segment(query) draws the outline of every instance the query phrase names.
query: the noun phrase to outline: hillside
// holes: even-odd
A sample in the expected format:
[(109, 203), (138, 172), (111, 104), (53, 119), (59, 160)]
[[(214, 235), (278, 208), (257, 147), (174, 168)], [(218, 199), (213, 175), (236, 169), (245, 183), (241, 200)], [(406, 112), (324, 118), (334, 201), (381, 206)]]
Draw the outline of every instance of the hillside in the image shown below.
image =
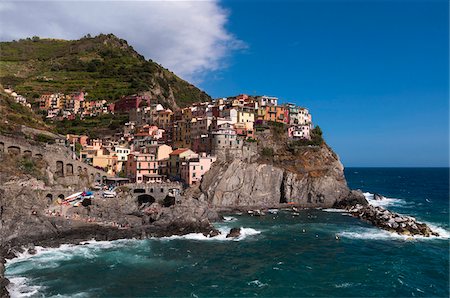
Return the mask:
[(0, 86), (0, 134), (15, 135), (22, 134), (22, 125), (32, 128), (48, 131), (53, 129), (47, 125), (42, 121), (41, 117), (28, 108), (16, 103), (12, 97), (4, 92), (1, 83)]
[(138, 53), (124, 40), (118, 38), (112, 34), (106, 35), (102, 34), (95, 37), (84, 37), (78, 40), (42, 39), (35, 37), (17, 41), (7, 42), (0, 42), (0, 83), (6, 87), (11, 86), (14, 90), (30, 99), (38, 98), (40, 94), (47, 92), (59, 92), (68, 93), (82, 90), (88, 92), (88, 99), (105, 99), (109, 101), (117, 100), (121, 95), (128, 95), (140, 92), (146, 92), (154, 99), (172, 108), (183, 107), (195, 102), (210, 100), (209, 95), (174, 74), (151, 60), (146, 60)]

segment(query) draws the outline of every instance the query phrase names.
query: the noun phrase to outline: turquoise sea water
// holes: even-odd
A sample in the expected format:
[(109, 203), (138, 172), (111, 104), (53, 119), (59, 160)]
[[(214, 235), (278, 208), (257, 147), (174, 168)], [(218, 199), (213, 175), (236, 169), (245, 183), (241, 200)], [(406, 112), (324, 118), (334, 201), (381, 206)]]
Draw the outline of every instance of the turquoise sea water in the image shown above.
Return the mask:
[(375, 202), (398, 212), (411, 215), (434, 226), (443, 237), (428, 239), (420, 238), (410, 239), (385, 232), (335, 210), (312, 210), (300, 212), (300, 216), (294, 216), (288, 211), (262, 217), (253, 217), (231, 214), (226, 221), (217, 225), (220, 230), (227, 231), (232, 227), (243, 227), (243, 236), (236, 240), (228, 240), (220, 236), (218, 240), (208, 240), (201, 235), (145, 240), (126, 240), (110, 242), (95, 242), (82, 246), (64, 246), (58, 249), (44, 250), (34, 256), (15, 259), (7, 264), (7, 275), (13, 283), (10, 288), (13, 296), (76, 296), (80, 297), (99, 296), (107, 297), (118, 296), (310, 296), (449, 296), (449, 169), (390, 169), (348, 168), (345, 174), (351, 187), (372, 193), (377, 192), (389, 197), (386, 201)]

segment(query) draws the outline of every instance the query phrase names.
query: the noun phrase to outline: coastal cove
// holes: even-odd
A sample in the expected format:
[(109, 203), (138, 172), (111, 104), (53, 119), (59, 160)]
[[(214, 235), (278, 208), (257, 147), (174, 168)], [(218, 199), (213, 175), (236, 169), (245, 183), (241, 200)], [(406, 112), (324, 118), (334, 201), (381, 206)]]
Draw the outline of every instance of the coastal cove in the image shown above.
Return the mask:
[[(109, 242), (90, 242), (85, 245), (76, 246), (64, 245), (57, 249), (46, 249), (33, 256), (23, 256), (7, 262), (6, 276), (11, 280), (10, 293), (13, 297), (29, 294), (33, 296), (123, 296), (300, 296), (374, 296), (448, 296), (449, 235), (448, 214), (448, 168), (436, 169), (419, 169), (347, 168), (344, 173), (351, 189), (362, 189), (371, 204), (381, 205), (401, 214), (414, 216), (439, 232), (440, 237), (405, 237), (381, 230), (338, 210), (301, 210), (297, 217), (286, 210), (260, 217), (230, 214), (225, 217), (225, 221), (214, 224), (223, 235), (233, 227), (242, 227), (242, 235), (236, 239), (228, 239), (223, 236), (216, 238), (207, 238), (200, 233), (143, 240), (121, 240)], [(381, 201), (371, 201), (369, 193), (381, 193), (387, 198)]]

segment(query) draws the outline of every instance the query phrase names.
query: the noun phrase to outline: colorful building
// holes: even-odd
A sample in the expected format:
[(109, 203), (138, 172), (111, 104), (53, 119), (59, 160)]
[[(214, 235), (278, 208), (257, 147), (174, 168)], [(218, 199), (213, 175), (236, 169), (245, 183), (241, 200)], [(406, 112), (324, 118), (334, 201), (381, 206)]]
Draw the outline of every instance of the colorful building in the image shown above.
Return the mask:
[(191, 185), (200, 183), (203, 176), (210, 168), (213, 163), (217, 158), (213, 156), (206, 156), (206, 154), (186, 159), (181, 163), (180, 170), (180, 174), (181, 178), (186, 184)]
[[(159, 163), (156, 159), (155, 155), (147, 153), (133, 152), (129, 154), (128, 159), (125, 164), (125, 171), (126, 175), (131, 181), (136, 183), (151, 182), (158, 182), (162, 181), (163, 177), (158, 174)], [(144, 175), (146, 177), (144, 180)]]

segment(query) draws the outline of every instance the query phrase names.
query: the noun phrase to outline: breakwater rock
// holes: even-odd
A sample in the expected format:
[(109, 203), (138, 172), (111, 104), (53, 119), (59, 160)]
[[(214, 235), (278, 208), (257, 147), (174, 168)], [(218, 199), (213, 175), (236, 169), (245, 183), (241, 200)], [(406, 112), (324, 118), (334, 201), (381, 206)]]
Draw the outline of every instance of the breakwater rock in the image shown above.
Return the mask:
[(424, 223), (420, 223), (413, 217), (401, 215), (397, 213), (388, 210), (380, 206), (364, 205), (357, 204), (356, 206), (346, 207), (350, 214), (358, 218), (365, 220), (382, 229), (402, 235), (411, 236), (422, 236), (426, 237), (435, 236), (439, 236), (439, 234), (431, 230), (429, 226)]

